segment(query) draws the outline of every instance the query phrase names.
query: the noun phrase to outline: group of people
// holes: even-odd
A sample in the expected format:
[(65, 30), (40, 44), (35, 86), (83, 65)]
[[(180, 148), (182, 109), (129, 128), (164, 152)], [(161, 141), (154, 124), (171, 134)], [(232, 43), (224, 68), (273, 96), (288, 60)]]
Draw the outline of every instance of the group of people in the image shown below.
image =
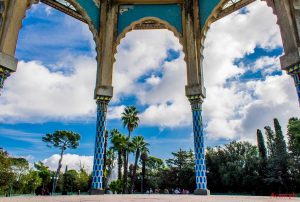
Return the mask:
[[(172, 189), (169, 191), (168, 189), (164, 189), (163, 192), (163, 194), (190, 194), (189, 190), (181, 189), (179, 188), (175, 188), (177, 189)], [(151, 188), (145, 192), (147, 193), (145, 194), (158, 194), (162, 193), (160, 189), (155, 189), (154, 192), (152, 188)]]

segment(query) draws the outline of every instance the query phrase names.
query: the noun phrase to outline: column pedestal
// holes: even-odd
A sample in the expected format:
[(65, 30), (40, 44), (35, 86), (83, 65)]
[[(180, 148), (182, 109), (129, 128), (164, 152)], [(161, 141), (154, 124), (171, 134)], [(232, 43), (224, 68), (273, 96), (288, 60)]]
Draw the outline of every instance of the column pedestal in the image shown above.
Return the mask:
[(102, 195), (106, 192), (103, 188), (103, 184), (104, 166), (105, 135), (106, 116), (107, 112), (107, 107), (111, 97), (105, 96), (97, 96), (97, 114), (96, 135), (95, 146), (94, 159), (94, 163), (92, 177), (92, 186), (90, 192), (91, 195)]

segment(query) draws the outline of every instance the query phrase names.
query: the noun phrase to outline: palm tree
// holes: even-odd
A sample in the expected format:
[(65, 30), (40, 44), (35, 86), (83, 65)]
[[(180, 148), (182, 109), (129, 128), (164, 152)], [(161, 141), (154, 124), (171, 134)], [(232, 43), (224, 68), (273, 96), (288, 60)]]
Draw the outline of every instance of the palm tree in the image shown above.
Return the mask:
[(110, 148), (117, 152), (118, 158), (118, 179), (120, 180), (122, 179), (122, 175), (121, 171), (123, 162), (122, 163), (123, 144), (122, 139), (122, 135), (117, 129), (113, 129), (110, 133), (111, 133), (110, 140), (111, 138), (111, 143), (114, 145)]
[(125, 127), (127, 127), (128, 131), (128, 135), (129, 139), (131, 138), (131, 134), (134, 129), (138, 127), (139, 121), (138, 112), (135, 106), (127, 106), (122, 114), (122, 119), (124, 128)]
[(145, 153), (149, 152), (148, 146), (150, 145), (145, 141), (145, 140), (143, 136), (135, 136), (134, 138), (133, 136), (132, 143), (131, 141), (132, 146), (135, 151), (135, 163), (133, 168), (132, 179), (131, 189), (130, 190), (132, 194), (134, 190), (134, 186), (136, 179), (136, 172), (138, 164), (138, 161), (140, 157), (141, 153)]
[[(134, 129), (138, 127), (139, 121), (138, 112), (135, 106), (127, 106), (122, 114), (122, 118), (123, 126), (127, 128), (128, 130), (128, 139), (130, 143), (131, 134)], [(127, 173), (128, 167), (128, 153), (126, 153), (126, 158), (124, 158), (124, 178), (125, 192), (127, 192), (127, 177), (128, 171)], [(129, 151), (129, 148), (128, 149)]]

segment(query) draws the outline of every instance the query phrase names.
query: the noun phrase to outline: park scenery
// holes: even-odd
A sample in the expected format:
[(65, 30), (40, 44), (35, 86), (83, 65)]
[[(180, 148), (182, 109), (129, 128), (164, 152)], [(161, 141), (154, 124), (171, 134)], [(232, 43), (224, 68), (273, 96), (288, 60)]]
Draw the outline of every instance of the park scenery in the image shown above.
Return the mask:
[(300, 0), (45, 0), (0, 0), (0, 202), (97, 202), (172, 202), (247, 202), (300, 201), (300, 104)]

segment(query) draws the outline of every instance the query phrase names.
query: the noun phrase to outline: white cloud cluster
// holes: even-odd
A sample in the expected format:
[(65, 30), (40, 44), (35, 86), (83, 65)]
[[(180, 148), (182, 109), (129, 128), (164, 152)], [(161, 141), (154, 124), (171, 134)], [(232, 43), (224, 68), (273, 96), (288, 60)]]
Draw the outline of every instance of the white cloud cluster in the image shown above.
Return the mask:
[(251, 81), (243, 80), (240, 82), (228, 82), (228, 79), (233, 77), (237, 78), (248, 69), (255, 71), (261, 69), (266, 76), (275, 70), (280, 70), (279, 57), (262, 57), (257, 59), (252, 65), (245, 67), (242, 65), (239, 67), (234, 64), (235, 59), (241, 58), (246, 54), (254, 53), (255, 46), (270, 50), (281, 46), (281, 41), (279, 29), (276, 23), (276, 16), (273, 15), (271, 9), (267, 7), (265, 3), (256, 2), (248, 6), (248, 13), (244, 15), (233, 14), (227, 17), (214, 24), (209, 31), (206, 43), (204, 66), (207, 90), (207, 98), (204, 105), (204, 117), (207, 124), (206, 132), (209, 138), (216, 139), (222, 138), (227, 139), (255, 139), (255, 132), (257, 127), (262, 129), (265, 124), (271, 124), (273, 118), (278, 117), (285, 126), (289, 116), (297, 116), (298, 107), (296, 95), (291, 78), (285, 74), (281, 76), (267, 76), (264, 81)]
[(96, 61), (95, 61), (83, 56), (81, 57), (73, 58), (72, 66), (74, 70), (73, 74), (69, 75), (65, 75), (62, 71), (58, 71), (52, 72), (46, 67), (39, 62), (34, 61), (28, 62), (19, 62), (17, 72), (7, 79), (3, 93), (0, 100), (0, 122), (44, 122), (48, 120), (63, 119), (69, 120), (71, 119), (95, 116), (95, 103), (93, 99), (93, 92), (95, 80), (96, 68)]
[[(66, 154), (63, 156), (62, 165), (62, 170), (60, 171), (64, 172), (66, 166), (68, 166), (68, 170), (74, 169), (75, 170), (79, 170), (82, 168), (88, 172), (88, 173), (92, 172), (93, 160), (93, 156), (81, 156), (74, 154)], [(60, 160), (60, 155), (56, 154), (55, 154), (44, 160), (42, 162), (47, 166), (48, 166), (50, 170), (56, 171), (58, 166), (59, 158)]]

